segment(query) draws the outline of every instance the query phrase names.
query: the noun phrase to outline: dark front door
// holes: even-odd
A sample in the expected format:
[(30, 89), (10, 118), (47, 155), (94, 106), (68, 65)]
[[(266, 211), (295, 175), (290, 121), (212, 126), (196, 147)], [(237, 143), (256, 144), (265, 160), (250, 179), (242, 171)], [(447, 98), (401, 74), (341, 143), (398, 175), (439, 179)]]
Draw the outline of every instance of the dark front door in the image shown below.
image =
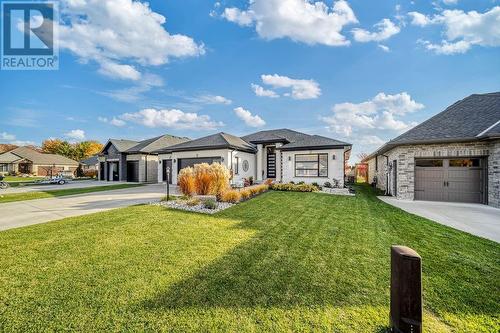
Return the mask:
[(19, 163), (18, 168), (18, 172), (24, 174), (30, 174), (31, 172), (31, 163)]
[(139, 162), (137, 161), (127, 161), (127, 182), (139, 182)]
[(170, 170), (168, 182), (170, 184), (172, 184), (172, 159), (162, 160), (163, 170), (163, 182), (166, 182), (167, 180), (167, 168)]
[(99, 179), (101, 180), (105, 180), (105, 164), (104, 162), (100, 162), (99, 165), (99, 171), (100, 175)]
[(268, 148), (267, 153), (267, 178), (276, 178), (276, 154), (274, 148)]

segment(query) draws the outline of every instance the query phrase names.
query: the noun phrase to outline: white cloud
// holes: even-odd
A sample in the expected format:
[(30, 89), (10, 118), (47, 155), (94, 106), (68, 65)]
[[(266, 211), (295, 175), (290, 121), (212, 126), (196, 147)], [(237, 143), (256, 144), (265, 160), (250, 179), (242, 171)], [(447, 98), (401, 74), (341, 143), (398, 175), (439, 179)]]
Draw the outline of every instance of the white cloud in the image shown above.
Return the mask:
[(490, 10), (480, 14), (476, 11), (465, 12), (461, 10), (446, 10), (439, 14), (432, 17), (416, 12), (408, 13), (412, 18), (412, 24), (420, 26), (426, 26), (431, 24), (443, 26), (445, 39), (440, 44), (427, 41), (418, 41), (428, 49), (440, 54), (454, 54), (467, 52), (472, 46), (477, 45), (485, 47), (496, 47), (500, 46), (500, 6), (496, 6)]
[(314, 2), (306, 0), (250, 0), (247, 9), (243, 10), (234, 7), (225, 9), (222, 17), (243, 26), (255, 26), (256, 31), (260, 37), (269, 40), (284, 38), (290, 38), (291, 40), (312, 45), (317, 44), (332, 46), (340, 46), (351, 44), (342, 33), (344, 26), (358, 22), (354, 13), (347, 2), (343, 0), (335, 1), (331, 7), (320, 1)]
[(1, 132), (0, 135), (0, 140), (5, 140), (9, 141), (17, 139), (16, 138), (16, 136), (12, 134), (10, 134), (6, 132)]
[(315, 80), (294, 79), (276, 74), (272, 75), (261, 75), (262, 82), (274, 88), (291, 88), (291, 92), (289, 94), (285, 94), (285, 96), (290, 96), (294, 99), (302, 100), (303, 99), (313, 99), (318, 98), (321, 94), (321, 90), (319, 85)]
[(110, 124), (117, 127), (122, 127), (126, 125), (126, 122), (121, 119), (114, 117), (110, 119), (109, 119), (105, 117), (98, 117), (98, 120), (101, 122)]
[(61, 4), (61, 23), (59, 27), (60, 48), (69, 50), (78, 56), (82, 62), (95, 61), (100, 65), (99, 73), (119, 79), (139, 80), (141, 76), (140, 70), (136, 66), (161, 65), (167, 63), (171, 57), (184, 57), (200, 55), (204, 53), (204, 46), (198, 44), (190, 37), (179, 34), (171, 34), (162, 26), (166, 21), (165, 17), (151, 10), (148, 3), (129, 0), (63, 0)]
[(365, 135), (360, 137), (359, 141), (364, 143), (366, 145), (380, 146), (387, 142), (376, 135)]
[(380, 93), (370, 100), (360, 103), (353, 103), (347, 102), (334, 105), (332, 109), (333, 115), (319, 118), (327, 124), (329, 130), (348, 137), (355, 133), (364, 133), (368, 135), (373, 135), (372, 131), (385, 130), (394, 131), (400, 133), (416, 125), (412, 122), (409, 123), (397, 118), (424, 108), (424, 105), (413, 100), (408, 93), (405, 92), (393, 95)]
[(233, 104), (231, 100), (223, 96), (217, 95), (203, 95), (198, 97), (192, 98), (192, 101), (201, 103), (206, 104), (221, 104), (228, 105)]
[(279, 96), (277, 93), (272, 90), (263, 88), (263, 87), (257, 84), (253, 84), (252, 82), (251, 86), (256, 95), (256, 96), (263, 97), (278, 98)]
[(238, 107), (234, 109), (234, 111), (238, 118), (239, 118), (244, 121), (247, 126), (254, 127), (260, 127), (265, 126), (266, 123), (260, 116), (256, 115), (252, 115), (251, 112), (241, 107)]
[(458, 0), (443, 0), (443, 3), (447, 5), (453, 5), (457, 4)]
[(70, 139), (75, 140), (84, 140), (85, 138), (85, 131), (80, 129), (75, 129), (65, 133), (64, 136)]
[(186, 113), (180, 110), (174, 109), (157, 109), (152, 108), (148, 109), (144, 109), (134, 113), (125, 113), (118, 117), (120, 119), (124, 121), (128, 121), (148, 127), (155, 128), (159, 127), (181, 129), (206, 130), (212, 130), (225, 125), (221, 122), (212, 121), (208, 115), (200, 115), (196, 113)]
[(104, 95), (121, 102), (134, 102), (142, 98), (144, 94), (149, 91), (154, 87), (160, 87), (164, 85), (162, 78), (154, 74), (146, 73), (142, 77), (134, 86), (122, 89), (112, 90), (97, 93)]
[(389, 19), (385, 18), (373, 26), (377, 30), (374, 32), (370, 32), (364, 29), (357, 28), (352, 30), (353, 35), (355, 40), (359, 42), (369, 42), (374, 41), (379, 42), (388, 39), (394, 35), (400, 33), (400, 28)]
[(389, 47), (385, 45), (381, 44), (378, 44), (378, 47), (385, 52), (389, 52), (391, 51)]
[(241, 26), (250, 26), (253, 24), (255, 15), (254, 16), (254, 12), (250, 10), (246, 11), (242, 11), (239, 9), (234, 7), (232, 8), (225, 8), (224, 13), (221, 15), (229, 21), (236, 23)]

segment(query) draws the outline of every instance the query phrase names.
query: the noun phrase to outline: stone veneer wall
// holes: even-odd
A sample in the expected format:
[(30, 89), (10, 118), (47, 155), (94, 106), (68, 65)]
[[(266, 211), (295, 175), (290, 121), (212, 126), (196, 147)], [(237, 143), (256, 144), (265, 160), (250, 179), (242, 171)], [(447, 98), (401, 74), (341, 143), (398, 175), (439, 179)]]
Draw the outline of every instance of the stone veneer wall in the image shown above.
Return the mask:
[[(434, 158), (466, 157), (479, 156), (489, 156), (488, 161), (488, 189), (489, 205), (500, 208), (500, 140), (492, 142), (485, 141), (479, 142), (473, 142), (442, 144), (413, 145), (399, 146), (385, 153), (389, 158), (389, 162), (397, 159), (397, 168), (398, 172), (397, 181), (397, 198), (405, 200), (414, 200), (414, 180), (415, 158), (421, 158), (425, 157)], [(379, 160), (379, 168), (378, 175), (379, 179), (385, 179), (387, 171), (384, 160)], [(385, 189), (385, 182), (379, 182), (379, 188)]]
[(491, 142), (490, 149), (490, 154), (488, 160), (488, 191), (489, 205), (495, 207), (500, 208), (500, 140), (496, 140), (498, 141)]

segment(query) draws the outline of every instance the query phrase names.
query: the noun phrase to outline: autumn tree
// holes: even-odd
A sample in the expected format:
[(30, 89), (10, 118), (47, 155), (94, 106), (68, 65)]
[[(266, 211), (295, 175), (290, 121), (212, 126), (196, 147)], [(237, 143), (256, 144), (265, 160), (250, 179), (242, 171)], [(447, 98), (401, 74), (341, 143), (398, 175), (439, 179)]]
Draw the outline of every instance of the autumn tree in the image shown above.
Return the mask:
[(58, 154), (78, 161), (87, 158), (96, 154), (102, 150), (103, 145), (96, 141), (87, 141), (71, 143), (60, 139), (48, 139), (42, 142), (42, 151), (46, 153)]

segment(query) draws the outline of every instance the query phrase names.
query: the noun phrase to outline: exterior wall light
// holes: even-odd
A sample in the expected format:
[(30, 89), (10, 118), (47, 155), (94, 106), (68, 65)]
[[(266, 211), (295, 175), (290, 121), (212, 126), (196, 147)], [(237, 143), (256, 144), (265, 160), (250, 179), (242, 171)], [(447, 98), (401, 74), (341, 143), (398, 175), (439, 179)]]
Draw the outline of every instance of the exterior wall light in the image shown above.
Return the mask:
[(176, 159), (173, 159), (173, 163), (176, 163)]
[(221, 162), (224, 162), (224, 157), (221, 157)]
[(291, 161), (291, 156), (290, 157), (289, 155), (288, 160)]
[(334, 153), (332, 156), (332, 160), (335, 160), (336, 159), (336, 155)]

